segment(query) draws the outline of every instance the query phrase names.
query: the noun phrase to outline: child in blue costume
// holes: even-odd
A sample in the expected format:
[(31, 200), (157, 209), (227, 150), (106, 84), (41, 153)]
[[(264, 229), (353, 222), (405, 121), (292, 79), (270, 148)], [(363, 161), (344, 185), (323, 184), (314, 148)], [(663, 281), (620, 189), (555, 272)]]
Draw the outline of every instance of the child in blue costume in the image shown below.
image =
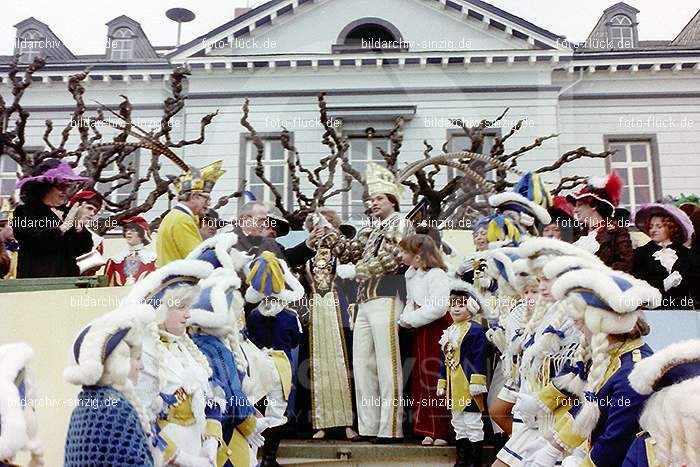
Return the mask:
[(540, 405), (555, 417), (555, 426), (545, 437), (545, 444), (527, 460), (525, 464), (538, 467), (553, 466), (565, 457), (562, 465), (576, 465), (606, 467), (619, 467), (639, 428), (638, 419), (647, 397), (633, 389), (627, 378), (637, 363), (653, 353), (641, 337), (647, 334), (649, 329), (638, 311), (643, 306), (656, 306), (660, 301), (661, 295), (657, 289), (628, 275), (608, 269), (578, 269), (565, 273), (558, 278), (552, 287), (552, 294), (557, 301), (569, 296), (567, 305), (576, 325), (584, 335), (581, 346), (581, 364), (566, 369), (538, 393)]
[(37, 424), (34, 406), (23, 402), (35, 399), (34, 388), (32, 382), (27, 373), (27, 365), (34, 353), (33, 349), (26, 343), (12, 343), (0, 346), (0, 466), (15, 467), (13, 460), (18, 453), (23, 450), (29, 451), (31, 457), (27, 465), (31, 467), (43, 465), (43, 449), (37, 437)]
[(243, 383), (247, 368), (246, 360), (240, 349), (238, 338), (240, 332), (237, 321), (243, 310), (243, 300), (238, 290), (241, 282), (234, 271), (224, 268), (218, 268), (206, 279), (199, 284), (202, 289), (199, 299), (192, 307), (190, 320), (192, 333), (192, 339), (206, 357), (213, 372), (213, 376), (225, 391), (226, 408), (222, 423), (224, 444), (218, 450), (217, 467), (240, 467), (255, 465), (255, 456), (257, 449), (263, 445), (263, 439), (260, 433), (267, 427), (267, 420), (263, 418), (256, 418), (256, 412), (243, 388)]
[(268, 394), (265, 415), (271, 427), (262, 434), (265, 438), (261, 467), (278, 467), (276, 455), (280, 440), (282, 427), (287, 421), (285, 414), (292, 381), (291, 351), (299, 344), (301, 327), (296, 313), (288, 308), (288, 304), (302, 299), (304, 295), (303, 287), (290, 270), (286, 263), (270, 252), (265, 251), (250, 264), (247, 279), (246, 302), (259, 304), (250, 314), (247, 320), (247, 331), (252, 342), (259, 348), (268, 351), (281, 384), (275, 384), (272, 391)]
[(684, 465), (691, 466), (700, 465), (700, 407), (697, 403), (697, 398), (700, 393), (700, 340), (689, 340), (672, 344), (636, 365), (629, 377), (629, 382), (634, 390), (649, 397), (640, 418), (640, 426), (644, 430), (637, 435), (621, 467), (650, 467)]
[(462, 281), (454, 281), (451, 285), (448, 310), (454, 322), (444, 331), (439, 343), (443, 352), (440, 368), (440, 378), (437, 384), (437, 395), (447, 397), (447, 407), (451, 410), (453, 427), (456, 435), (457, 451), (457, 461), (454, 467), (472, 467), (481, 466), (484, 434), (482, 415), (484, 408), (484, 396), (487, 392), (486, 377), (487, 342), (484, 328), (472, 319), (483, 312), (484, 307), (481, 297), (471, 285)]
[(71, 416), (64, 452), (64, 467), (135, 465), (147, 467), (156, 465), (149, 440), (151, 433), (150, 421), (144, 408), (135, 392), (135, 384), (143, 365), (141, 361), (142, 330), (153, 314), (147, 305), (137, 305), (124, 309), (118, 309), (97, 318), (79, 333), (72, 345), (72, 365), (65, 369), (64, 377), (67, 382), (82, 386), (77, 405)]

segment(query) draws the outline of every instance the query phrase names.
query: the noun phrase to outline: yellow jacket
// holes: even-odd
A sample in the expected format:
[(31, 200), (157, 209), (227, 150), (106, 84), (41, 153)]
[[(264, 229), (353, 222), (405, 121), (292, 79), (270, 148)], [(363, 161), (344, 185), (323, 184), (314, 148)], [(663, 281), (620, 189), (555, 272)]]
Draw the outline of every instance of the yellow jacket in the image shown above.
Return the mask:
[(198, 229), (196, 218), (176, 206), (163, 219), (159, 227), (156, 243), (156, 251), (157, 257), (156, 266), (161, 267), (173, 261), (184, 258), (202, 242), (202, 239)]

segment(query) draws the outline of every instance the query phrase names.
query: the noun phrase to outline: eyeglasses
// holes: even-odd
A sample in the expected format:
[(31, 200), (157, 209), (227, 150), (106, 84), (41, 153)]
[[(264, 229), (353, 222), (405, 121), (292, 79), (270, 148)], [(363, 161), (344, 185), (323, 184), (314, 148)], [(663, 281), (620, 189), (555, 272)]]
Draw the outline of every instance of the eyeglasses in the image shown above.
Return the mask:
[(195, 193), (195, 196), (197, 196), (206, 200), (207, 203), (209, 203), (211, 199), (211, 196), (207, 194), (201, 193)]

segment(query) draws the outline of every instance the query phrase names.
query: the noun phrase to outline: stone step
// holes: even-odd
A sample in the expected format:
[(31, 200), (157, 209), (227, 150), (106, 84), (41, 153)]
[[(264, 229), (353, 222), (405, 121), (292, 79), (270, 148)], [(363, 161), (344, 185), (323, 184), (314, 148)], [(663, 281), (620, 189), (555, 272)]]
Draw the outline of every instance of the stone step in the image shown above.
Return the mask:
[[(345, 440), (283, 440), (278, 451), (278, 460), (283, 466), (340, 465), (384, 466), (407, 466), (418, 465), (425, 467), (452, 466), (456, 458), (455, 446), (422, 446), (415, 441), (406, 441), (399, 443), (387, 445), (375, 445), (368, 442), (352, 443)], [(484, 465), (491, 465), (491, 460), (495, 458), (494, 448), (488, 445), (484, 449)]]

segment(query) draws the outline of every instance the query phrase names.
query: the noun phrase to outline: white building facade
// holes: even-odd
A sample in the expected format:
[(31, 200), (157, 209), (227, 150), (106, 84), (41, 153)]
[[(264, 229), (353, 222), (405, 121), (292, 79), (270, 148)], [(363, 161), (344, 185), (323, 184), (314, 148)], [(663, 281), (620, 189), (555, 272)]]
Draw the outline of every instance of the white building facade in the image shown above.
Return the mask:
[[(538, 137), (558, 133), (518, 161), (521, 169), (535, 168), (552, 162), (562, 153), (584, 146), (595, 152), (619, 149), (610, 159), (580, 159), (547, 176), (546, 181), (556, 184), (558, 176), (600, 176), (614, 167), (627, 183), (623, 203), (631, 208), (662, 197), (700, 191), (700, 35), (700, 11), (674, 39), (666, 41), (639, 41), (635, 8), (621, 2), (607, 9), (585, 43), (577, 44), (479, 0), (272, 0), (175, 49), (153, 48), (138, 23), (124, 15), (108, 23), (108, 47), (102, 56), (75, 56), (64, 46), (48, 48), (55, 37), (48, 26), (32, 18), (17, 24), (18, 50), (26, 61), (35, 55), (27, 40), (43, 45), (48, 60), (22, 101), (31, 114), (27, 147), (43, 147), (44, 120), (52, 119), (57, 130), (71, 118), (72, 98), (65, 89), (68, 76), (92, 65), (86, 88), (86, 102), (98, 101), (116, 109), (121, 93), (129, 96), (136, 117), (145, 126), (159, 122), (169, 73), (175, 65), (188, 64), (193, 70), (187, 82), (188, 104), (173, 120), (173, 138), (196, 138), (203, 115), (219, 110), (202, 145), (187, 147), (179, 153), (190, 165), (199, 166), (221, 158), (227, 171), (217, 184), (213, 198), (234, 192), (245, 177), (248, 188), (264, 201), (270, 196), (254, 174), (255, 154), (248, 132), (240, 125), (244, 98), (250, 99), (250, 121), (265, 141), (265, 173), (285, 193), (287, 206), (294, 204), (284, 152), (278, 140), (282, 125), (288, 129), (305, 167), (312, 169), (329, 151), (321, 142), (317, 95), (324, 90), (332, 125), (350, 139), (351, 164), (362, 172), (368, 160), (380, 158), (377, 147), (388, 149), (388, 133), (398, 116), (404, 119), (400, 164), (422, 158), (426, 140), (437, 155), (446, 141), (448, 150), (462, 150), (470, 145), (449, 119), (460, 118), (472, 124), (499, 116), (507, 106), (510, 110), (485, 144), (506, 133), (519, 119), (526, 119), (522, 129), (505, 143), (507, 152), (531, 143)], [(343, 217), (358, 221), (363, 209), (357, 190), (331, 199)], [(0, 157), (2, 196), (12, 191), (15, 169), (8, 157)], [(164, 196), (147, 216), (151, 220), (168, 207)], [(235, 203), (222, 208), (223, 217), (235, 216)], [(144, 171), (151, 155), (141, 151), (139, 164)], [(164, 172), (177, 174), (177, 168), (164, 160)], [(0, 89), (8, 102), (6, 81)], [(338, 171), (336, 185), (341, 186), (343, 175)]]

